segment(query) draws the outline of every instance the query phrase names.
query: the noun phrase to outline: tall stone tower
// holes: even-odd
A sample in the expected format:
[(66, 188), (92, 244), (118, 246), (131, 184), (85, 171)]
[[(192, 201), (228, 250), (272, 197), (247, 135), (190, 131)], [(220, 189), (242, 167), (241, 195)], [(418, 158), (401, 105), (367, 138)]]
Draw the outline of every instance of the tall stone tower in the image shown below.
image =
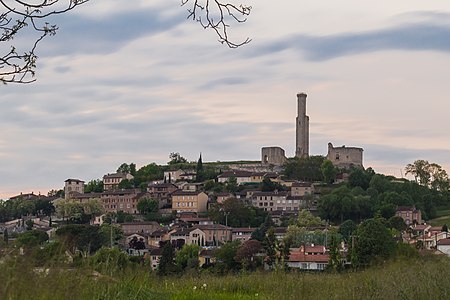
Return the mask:
[(296, 157), (305, 157), (309, 156), (309, 116), (306, 115), (306, 99), (307, 95), (304, 93), (297, 94), (297, 98), (298, 112), (296, 120)]

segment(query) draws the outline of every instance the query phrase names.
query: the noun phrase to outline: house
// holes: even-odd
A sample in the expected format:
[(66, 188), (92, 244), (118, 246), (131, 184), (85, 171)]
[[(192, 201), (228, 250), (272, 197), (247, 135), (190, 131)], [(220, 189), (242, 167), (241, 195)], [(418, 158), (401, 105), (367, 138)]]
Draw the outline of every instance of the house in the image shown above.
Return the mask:
[(177, 170), (165, 171), (164, 174), (164, 181), (170, 183), (175, 182), (181, 179), (181, 175), (185, 173), (183, 170), (179, 169)]
[(104, 189), (105, 191), (117, 189), (119, 185), (119, 183), (126, 179), (130, 180), (134, 178), (134, 176), (130, 175), (132, 174), (116, 172), (118, 173), (107, 174), (103, 176), (103, 181)]
[(233, 194), (225, 192), (221, 193), (217, 193), (216, 195), (217, 199), (217, 203), (222, 203), (226, 200), (230, 198), (233, 198)]
[(416, 209), (415, 206), (399, 206), (396, 211), (395, 216), (398, 216), (402, 218), (405, 222), (407, 226), (414, 224), (422, 224), (422, 222), (421, 211)]
[(240, 185), (248, 183), (252, 183), (252, 172), (246, 171), (234, 170), (230, 170), (232, 171), (228, 171), (224, 172), (217, 177), (219, 183), (226, 183), (228, 182), (230, 178), (236, 178), (236, 181), (238, 185)]
[(64, 193), (65, 191), (65, 199), (70, 199), (73, 193), (79, 194), (83, 194), (84, 192), (84, 181), (77, 179), (69, 179), (65, 180)]
[(154, 271), (158, 269), (160, 260), (162, 256), (162, 248), (152, 248), (148, 253), (145, 257), (149, 259), (150, 260), (151, 268)]
[(437, 250), (438, 250), (444, 253), (448, 256), (450, 256), (450, 238), (444, 238), (446, 239), (442, 239), (437, 242)]
[(252, 204), (257, 207), (266, 210), (264, 211), (286, 210), (290, 211), (299, 210), (300, 205), (301, 201), (297, 199), (287, 199), (288, 192), (284, 191), (275, 191), (271, 192), (254, 192), (252, 196)]
[(210, 265), (215, 263), (216, 261), (215, 253), (216, 249), (202, 249), (200, 252), (198, 257), (199, 261), (199, 267), (206, 267)]
[(162, 228), (151, 233), (148, 237), (148, 245), (151, 247), (160, 247), (162, 243), (170, 240), (170, 236), (169, 231), (167, 228)]
[(161, 229), (161, 227), (159, 223), (152, 221), (148, 222), (128, 222), (120, 224), (119, 224), (123, 231), (125, 235), (128, 235), (136, 233), (146, 234), (150, 234), (157, 230)]
[(204, 232), (205, 236), (205, 245), (210, 246), (217, 246), (224, 243), (232, 240), (232, 228), (224, 225), (218, 224), (212, 224), (208, 225), (195, 225), (194, 228), (197, 228)]
[(127, 249), (129, 245), (132, 240), (135, 239), (143, 242), (146, 248), (147, 248), (149, 234), (141, 233), (134, 233), (129, 235), (127, 235), (126, 233), (124, 243), (125, 241), (125, 246)]
[(42, 199), (46, 199), (50, 198), (44, 195), (38, 194), (34, 194), (34, 192), (30, 192), (32, 193), (25, 193), (27, 194), (20, 193), (20, 195), (17, 195), (9, 198), (9, 200), (13, 200), (11, 201), (18, 200), (37, 200)]
[(206, 193), (197, 191), (188, 191), (178, 190), (172, 193), (172, 210), (179, 212), (193, 212), (198, 213), (207, 212), (208, 195)]
[(171, 183), (152, 183), (148, 185), (148, 192), (150, 195), (150, 197), (154, 199), (159, 201), (159, 206), (160, 208), (168, 206), (171, 207), (171, 199), (172, 201), (171, 193), (172, 193), (178, 189), (179, 188), (175, 185)]
[(138, 214), (137, 205), (138, 201), (143, 198), (149, 197), (149, 193), (143, 193), (138, 189), (132, 189), (128, 190), (107, 190), (102, 193), (100, 199), (105, 213), (122, 211), (131, 214)]
[(252, 233), (258, 228), (253, 228), (247, 227), (249, 228), (232, 228), (232, 237), (231, 239), (232, 241), (239, 240), (243, 243), (244, 242), (251, 239)]
[[(70, 196), (70, 199), (75, 200), (81, 203), (86, 203), (92, 200), (97, 199), (99, 200), (101, 197), (101, 193), (82, 193), (72, 192)], [(67, 197), (66, 199), (68, 199)]]
[(306, 195), (313, 195), (314, 193), (314, 186), (312, 183), (306, 182), (293, 182), (290, 189), (290, 195), (293, 196), (297, 196), (302, 197)]
[(294, 268), (302, 270), (307, 270), (322, 271), (327, 267), (329, 259), (329, 254), (326, 253), (324, 246), (316, 246), (312, 245), (310, 246), (303, 246), (298, 249), (291, 249), (288, 261), (287, 263), (290, 268)]
[(193, 244), (197, 245), (202, 246), (206, 245), (206, 237), (205, 232), (198, 228), (194, 227), (187, 228), (181, 227), (170, 232), (170, 242), (174, 245), (179, 249), (185, 244), (189, 245)]
[(195, 180), (196, 178), (196, 172), (192, 171), (188, 172), (186, 172), (180, 175), (180, 180), (191, 181)]

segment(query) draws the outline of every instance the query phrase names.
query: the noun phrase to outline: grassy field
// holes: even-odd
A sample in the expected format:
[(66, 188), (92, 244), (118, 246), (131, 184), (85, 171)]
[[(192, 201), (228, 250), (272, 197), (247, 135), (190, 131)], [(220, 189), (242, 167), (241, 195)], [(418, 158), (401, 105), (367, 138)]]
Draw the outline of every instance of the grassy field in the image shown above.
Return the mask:
[(141, 268), (137, 270), (129, 270), (113, 276), (93, 274), (92, 270), (86, 268), (74, 269), (51, 269), (47, 272), (39, 272), (31, 268), (24, 262), (5, 263), (1, 266), (0, 279), (0, 299), (169, 299), (366, 299), (450, 299), (450, 260), (445, 257), (429, 259), (420, 259), (413, 261), (397, 261), (363, 271), (338, 274), (324, 273), (259, 273), (219, 276), (207, 273), (177, 277), (160, 277)]
[(443, 226), (444, 224), (448, 224), (446, 225), (450, 226), (450, 215), (446, 215), (428, 221), (429, 224), (433, 226)]

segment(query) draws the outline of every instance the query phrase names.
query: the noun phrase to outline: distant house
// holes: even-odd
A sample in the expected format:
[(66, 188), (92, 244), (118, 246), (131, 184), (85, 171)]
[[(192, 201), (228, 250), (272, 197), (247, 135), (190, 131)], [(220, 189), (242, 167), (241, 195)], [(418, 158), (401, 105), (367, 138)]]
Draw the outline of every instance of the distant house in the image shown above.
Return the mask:
[(395, 216), (401, 217), (405, 222), (407, 226), (414, 224), (422, 224), (422, 222), (421, 211), (416, 209), (415, 206), (399, 206), (396, 211)]
[(450, 238), (445, 238), (447, 239), (442, 239), (437, 242), (437, 250), (438, 250), (444, 253), (448, 256), (450, 256)]
[(224, 225), (218, 224), (211, 224), (207, 225), (195, 225), (194, 228), (198, 228), (199, 229), (205, 233), (205, 245), (210, 246), (215, 246), (220, 245), (232, 240), (232, 228)]
[(161, 225), (156, 222), (152, 221), (148, 222), (128, 222), (120, 224), (120, 226), (122, 229), (125, 235), (128, 235), (136, 233), (145, 234), (150, 234), (157, 230), (161, 229)]
[(216, 262), (215, 251), (217, 250), (213, 249), (202, 249), (199, 254), (199, 266), (202, 267), (206, 267)]
[(179, 212), (192, 212), (199, 213), (206, 212), (207, 210), (208, 195), (206, 193), (197, 191), (188, 191), (178, 190), (172, 193), (172, 210)]
[(130, 180), (134, 178), (131, 174), (118, 172), (118, 173), (107, 174), (103, 176), (104, 191), (117, 189), (120, 183), (121, 182), (126, 179)]
[(288, 262), (287, 263), (290, 268), (294, 268), (302, 270), (307, 270), (322, 271), (327, 267), (329, 259), (329, 254), (326, 253), (324, 246), (313, 246), (303, 246), (298, 249), (291, 249)]
[(148, 238), (148, 242), (149, 246), (154, 247), (160, 247), (161, 243), (165, 242), (170, 240), (170, 236), (169, 232), (167, 228), (162, 228), (151, 233)]
[(140, 199), (145, 197), (149, 197), (149, 193), (142, 193), (140, 190), (133, 189), (129, 190), (110, 190), (104, 191), (101, 195), (100, 199), (105, 213), (122, 211), (131, 214), (138, 214), (137, 204)]
[(312, 183), (306, 182), (296, 182), (292, 183), (290, 191), (291, 196), (298, 196), (302, 197), (306, 195), (313, 195), (314, 193), (314, 186)]
[(164, 181), (168, 183), (173, 183), (181, 179), (181, 175), (185, 173), (183, 170), (179, 169), (180, 170), (165, 171), (164, 174)]
[(20, 193), (21, 194), (9, 198), (9, 200), (13, 200), (11, 201), (18, 200), (33, 200), (46, 199), (50, 199), (47, 196), (39, 194), (34, 194), (34, 192), (30, 192), (32, 193), (24, 193), (26, 194)]
[(181, 248), (185, 244), (189, 245), (193, 244), (197, 245), (202, 246), (206, 245), (206, 237), (205, 233), (200, 229), (195, 227), (187, 228), (181, 227), (170, 232), (170, 239), (173, 245), (176, 245), (177, 248)]
[(258, 228), (252, 228), (248, 227), (250, 228), (233, 228), (232, 231), (232, 241), (238, 240), (242, 242), (242, 243), (246, 241), (251, 239), (252, 233)]
[(84, 181), (77, 179), (69, 179), (65, 180), (65, 185), (64, 189), (65, 195), (65, 199), (70, 199), (73, 194), (83, 194), (84, 192)]
[(288, 192), (284, 191), (274, 191), (272, 192), (254, 192), (252, 196), (252, 204), (257, 207), (265, 210), (266, 211), (280, 211), (278, 210), (287, 211), (298, 211), (300, 207), (303, 207), (303, 200), (299, 198), (295, 197), (288, 197)]
[(219, 183), (224, 183), (228, 182), (230, 178), (236, 178), (237, 185), (241, 185), (247, 183), (252, 183), (252, 172), (247, 171), (233, 170), (232, 171), (228, 171), (224, 172), (217, 177)]
[(217, 193), (216, 195), (217, 199), (217, 203), (222, 203), (226, 200), (230, 198), (233, 198), (233, 194), (225, 192), (221, 193)]
[(157, 183), (155, 184), (153, 183), (148, 185), (148, 191), (150, 195), (150, 197), (154, 199), (159, 201), (159, 207), (171, 206), (171, 199), (172, 201), (171, 193), (172, 193), (178, 189), (177, 186), (171, 183)]
[(159, 266), (160, 259), (162, 256), (162, 248), (154, 248), (150, 250), (148, 254), (148, 257), (150, 260), (152, 270), (157, 270)]

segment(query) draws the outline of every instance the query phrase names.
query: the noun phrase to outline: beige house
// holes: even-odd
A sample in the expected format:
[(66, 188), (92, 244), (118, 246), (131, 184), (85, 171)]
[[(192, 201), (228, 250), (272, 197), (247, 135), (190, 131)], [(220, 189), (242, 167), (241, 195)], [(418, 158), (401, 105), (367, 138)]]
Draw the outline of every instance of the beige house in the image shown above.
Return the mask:
[(399, 206), (396, 211), (395, 215), (401, 217), (405, 222), (407, 226), (414, 224), (422, 224), (421, 211), (416, 209), (415, 206)]
[(111, 174), (108, 174), (103, 176), (103, 180), (104, 188), (105, 191), (110, 190), (117, 189), (120, 182), (126, 179), (130, 180), (134, 178), (131, 174), (121, 173), (115, 173)]
[(305, 206), (305, 200), (300, 197), (296, 196), (296, 197), (289, 196), (288, 192), (284, 191), (276, 191), (272, 192), (257, 192), (253, 193), (252, 198), (252, 204), (257, 207), (264, 209), (266, 211), (297, 211), (301, 208)]
[(240, 185), (247, 183), (251, 183), (252, 181), (252, 172), (246, 171), (235, 170), (231, 171), (227, 171), (222, 173), (223, 174), (218, 175), (218, 182), (220, 183), (224, 183), (228, 182), (230, 178), (236, 178), (237, 184)]
[(194, 212), (199, 213), (206, 212), (207, 210), (208, 195), (206, 193), (197, 191), (187, 191), (179, 190), (172, 193), (172, 210), (179, 212)]
[(152, 198), (159, 201), (159, 207), (165, 207), (171, 205), (171, 193), (172, 193), (178, 189), (177, 186), (171, 183), (158, 183), (154, 184), (149, 184), (148, 189), (151, 198)]
[(64, 193), (65, 191), (65, 199), (70, 199), (73, 195), (78, 194), (83, 194), (84, 192), (84, 181), (77, 179), (69, 179), (65, 180)]
[(197, 228), (204, 232), (205, 236), (205, 245), (212, 245), (212, 246), (216, 245), (220, 245), (232, 240), (232, 228), (219, 224), (211, 224), (207, 225), (197, 225), (193, 228)]
[(179, 169), (180, 170), (166, 171), (164, 173), (164, 181), (169, 183), (173, 183), (181, 179), (181, 175), (185, 173), (183, 170)]
[(182, 227), (175, 230), (170, 233), (170, 239), (171, 243), (181, 247), (181, 246), (185, 244), (190, 245), (194, 244), (197, 245), (202, 246), (206, 245), (206, 237), (205, 232), (198, 228), (194, 227), (188, 228), (184, 228)]
[(148, 222), (128, 222), (120, 224), (120, 226), (122, 229), (125, 235), (129, 235), (135, 233), (141, 233), (150, 234), (157, 230), (161, 229), (161, 225), (156, 222), (152, 221)]
[(112, 212), (116, 212), (121, 211), (132, 214), (138, 214), (137, 204), (140, 199), (145, 197), (149, 197), (149, 194), (140, 192), (140, 190), (132, 189), (130, 190), (109, 190), (102, 193), (100, 199), (104, 209), (105, 213)]
[(291, 191), (291, 196), (300, 196), (302, 197), (306, 195), (310, 195), (314, 194), (314, 186), (312, 183), (304, 182), (295, 182), (293, 183), (292, 183), (290, 191)]

